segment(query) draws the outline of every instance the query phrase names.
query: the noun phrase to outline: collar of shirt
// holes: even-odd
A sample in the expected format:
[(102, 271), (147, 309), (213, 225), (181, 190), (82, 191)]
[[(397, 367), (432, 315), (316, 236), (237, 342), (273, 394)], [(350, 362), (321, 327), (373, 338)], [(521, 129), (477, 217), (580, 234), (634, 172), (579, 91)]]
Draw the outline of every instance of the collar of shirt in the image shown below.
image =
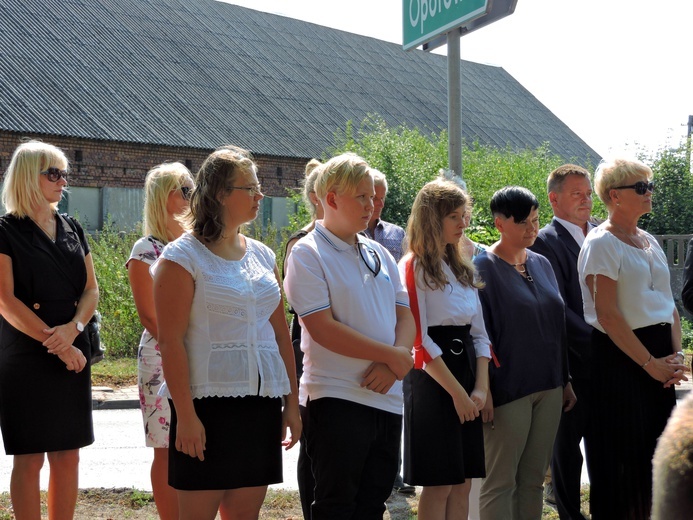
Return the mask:
[[(342, 251), (353, 249), (356, 244), (350, 244), (344, 241), (335, 235), (324, 226), (321, 220), (317, 220), (315, 225), (314, 232), (333, 247), (335, 250)], [(364, 238), (361, 234), (356, 234), (356, 242), (365, 242)]]
[[(571, 235), (579, 246), (582, 247), (585, 239), (585, 235), (581, 227), (573, 223), (563, 219), (553, 216)], [(595, 226), (591, 223), (587, 221), (587, 230), (588, 232)]]

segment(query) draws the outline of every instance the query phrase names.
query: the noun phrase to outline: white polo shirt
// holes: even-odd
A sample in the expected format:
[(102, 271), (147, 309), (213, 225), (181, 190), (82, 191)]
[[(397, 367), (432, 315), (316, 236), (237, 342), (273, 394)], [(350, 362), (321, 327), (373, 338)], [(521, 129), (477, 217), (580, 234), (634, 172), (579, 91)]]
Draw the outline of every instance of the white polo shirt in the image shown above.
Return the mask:
[[(380, 260), (380, 272), (375, 276), (361, 256), (358, 244), (351, 245), (341, 240), (325, 228), (321, 221), (317, 221), (315, 229), (295, 245), (288, 260), (284, 285), (288, 301), (300, 318), (330, 308), (336, 320), (373, 339), (391, 345), (395, 343), (396, 305), (410, 306), (405, 286), (401, 282), (397, 266), (391, 254), (379, 243), (357, 234), (357, 240), (376, 252)], [(301, 349), (304, 353), (304, 368), (299, 395), (300, 403), (305, 406), (308, 398), (314, 400), (325, 397), (340, 398), (393, 413), (401, 414), (403, 402), (401, 381), (397, 381), (386, 395), (382, 395), (360, 386), (363, 376), (371, 361), (347, 357), (328, 350), (316, 342), (302, 324)], [(364, 247), (362, 251), (373, 269), (374, 263)]]

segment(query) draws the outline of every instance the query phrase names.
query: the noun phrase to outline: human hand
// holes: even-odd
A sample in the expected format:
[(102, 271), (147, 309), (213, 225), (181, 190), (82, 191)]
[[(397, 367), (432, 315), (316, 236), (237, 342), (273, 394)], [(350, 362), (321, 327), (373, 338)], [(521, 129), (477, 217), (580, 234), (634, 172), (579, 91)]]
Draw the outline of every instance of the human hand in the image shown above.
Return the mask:
[(577, 398), (572, 387), (572, 383), (570, 382), (564, 387), (563, 394), (563, 411), (567, 412), (573, 409), (573, 408), (577, 402)]
[(67, 350), (71, 347), (78, 334), (75, 322), (69, 322), (69, 323), (49, 328), (43, 329), (43, 333), (51, 335), (41, 344), (48, 348), (48, 352), (54, 354), (58, 354)]
[(74, 371), (76, 373), (81, 372), (86, 365), (87, 361), (81, 350), (71, 345), (67, 350), (63, 350), (56, 355), (65, 363), (68, 370)]
[(473, 402), (474, 402), (476, 406), (478, 411), (481, 412), (485, 405), (487, 398), (487, 391), (483, 389), (479, 388), (474, 388), (470, 397)]
[[(302, 423), (297, 404), (287, 402), (284, 407), (282, 413), (282, 445), (287, 450), (291, 449), (300, 439), (302, 431)], [(287, 429), (290, 434), (290, 436), (287, 436)]]
[(661, 358), (652, 358), (646, 365), (644, 369), (650, 376), (664, 384), (665, 389), (675, 385), (680, 384), (681, 381), (686, 381), (689, 379), (685, 376), (685, 372), (689, 370), (687, 366), (678, 362), (674, 359), (675, 355), (671, 355)]
[(394, 384), (397, 379), (397, 377), (385, 363), (374, 362), (366, 370), (360, 386), (368, 389), (374, 392), (382, 394), (386, 394)]
[(398, 380), (402, 380), (412, 368), (414, 363), (411, 351), (409, 348), (402, 346), (394, 346), (391, 352), (390, 361), (387, 362), (387, 366), (395, 375)]
[(477, 406), (467, 394), (467, 393), (462, 390), (458, 395), (453, 396), (453, 401), (460, 423), (473, 420), (480, 415)]
[(204, 451), (206, 448), (206, 434), (204, 426), (196, 415), (185, 421), (179, 417), (177, 425), (177, 434), (175, 446), (176, 450), (193, 457), (197, 457), (200, 461), (204, 461)]
[(487, 396), (486, 402), (481, 412), (483, 422), (486, 423), (490, 422), (493, 423), (494, 417), (494, 411), (492, 394), (489, 392)]

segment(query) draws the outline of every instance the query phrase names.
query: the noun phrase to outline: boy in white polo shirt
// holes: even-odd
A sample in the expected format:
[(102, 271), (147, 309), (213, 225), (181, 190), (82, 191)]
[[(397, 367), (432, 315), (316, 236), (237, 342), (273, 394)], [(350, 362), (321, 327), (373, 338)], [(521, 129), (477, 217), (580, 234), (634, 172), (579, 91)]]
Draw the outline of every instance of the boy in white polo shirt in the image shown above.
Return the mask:
[(415, 335), (415, 326), (408, 304), (408, 298), (394, 259), (381, 245), (358, 234), (366, 228), (373, 211), (374, 187), (368, 164), (355, 154), (342, 154), (325, 163), (315, 183), (315, 191), (325, 211), (324, 221), (316, 221), (315, 229), (295, 245), (288, 261), (284, 285), (289, 302), (300, 318), (303, 332), (301, 347), (305, 354), (300, 393), (307, 447), (315, 480), (315, 498), (311, 509), (312, 520), (381, 519), (397, 470), (402, 418), (401, 380), (412, 367), (411, 349)]

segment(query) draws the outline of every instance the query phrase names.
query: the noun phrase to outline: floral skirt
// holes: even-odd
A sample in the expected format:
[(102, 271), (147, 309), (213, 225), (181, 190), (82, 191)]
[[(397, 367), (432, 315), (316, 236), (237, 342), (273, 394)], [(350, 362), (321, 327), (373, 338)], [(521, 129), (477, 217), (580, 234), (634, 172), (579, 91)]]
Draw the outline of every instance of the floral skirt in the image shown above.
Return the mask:
[[(138, 383), (141, 413), (142, 412), (147, 447), (160, 448), (169, 448), (170, 419), (170, 406), (167, 398), (157, 395), (160, 388), (164, 381), (163, 376), (162, 360), (158, 345), (154, 339), (145, 331), (138, 353)], [(144, 337), (148, 335), (149, 341)]]

